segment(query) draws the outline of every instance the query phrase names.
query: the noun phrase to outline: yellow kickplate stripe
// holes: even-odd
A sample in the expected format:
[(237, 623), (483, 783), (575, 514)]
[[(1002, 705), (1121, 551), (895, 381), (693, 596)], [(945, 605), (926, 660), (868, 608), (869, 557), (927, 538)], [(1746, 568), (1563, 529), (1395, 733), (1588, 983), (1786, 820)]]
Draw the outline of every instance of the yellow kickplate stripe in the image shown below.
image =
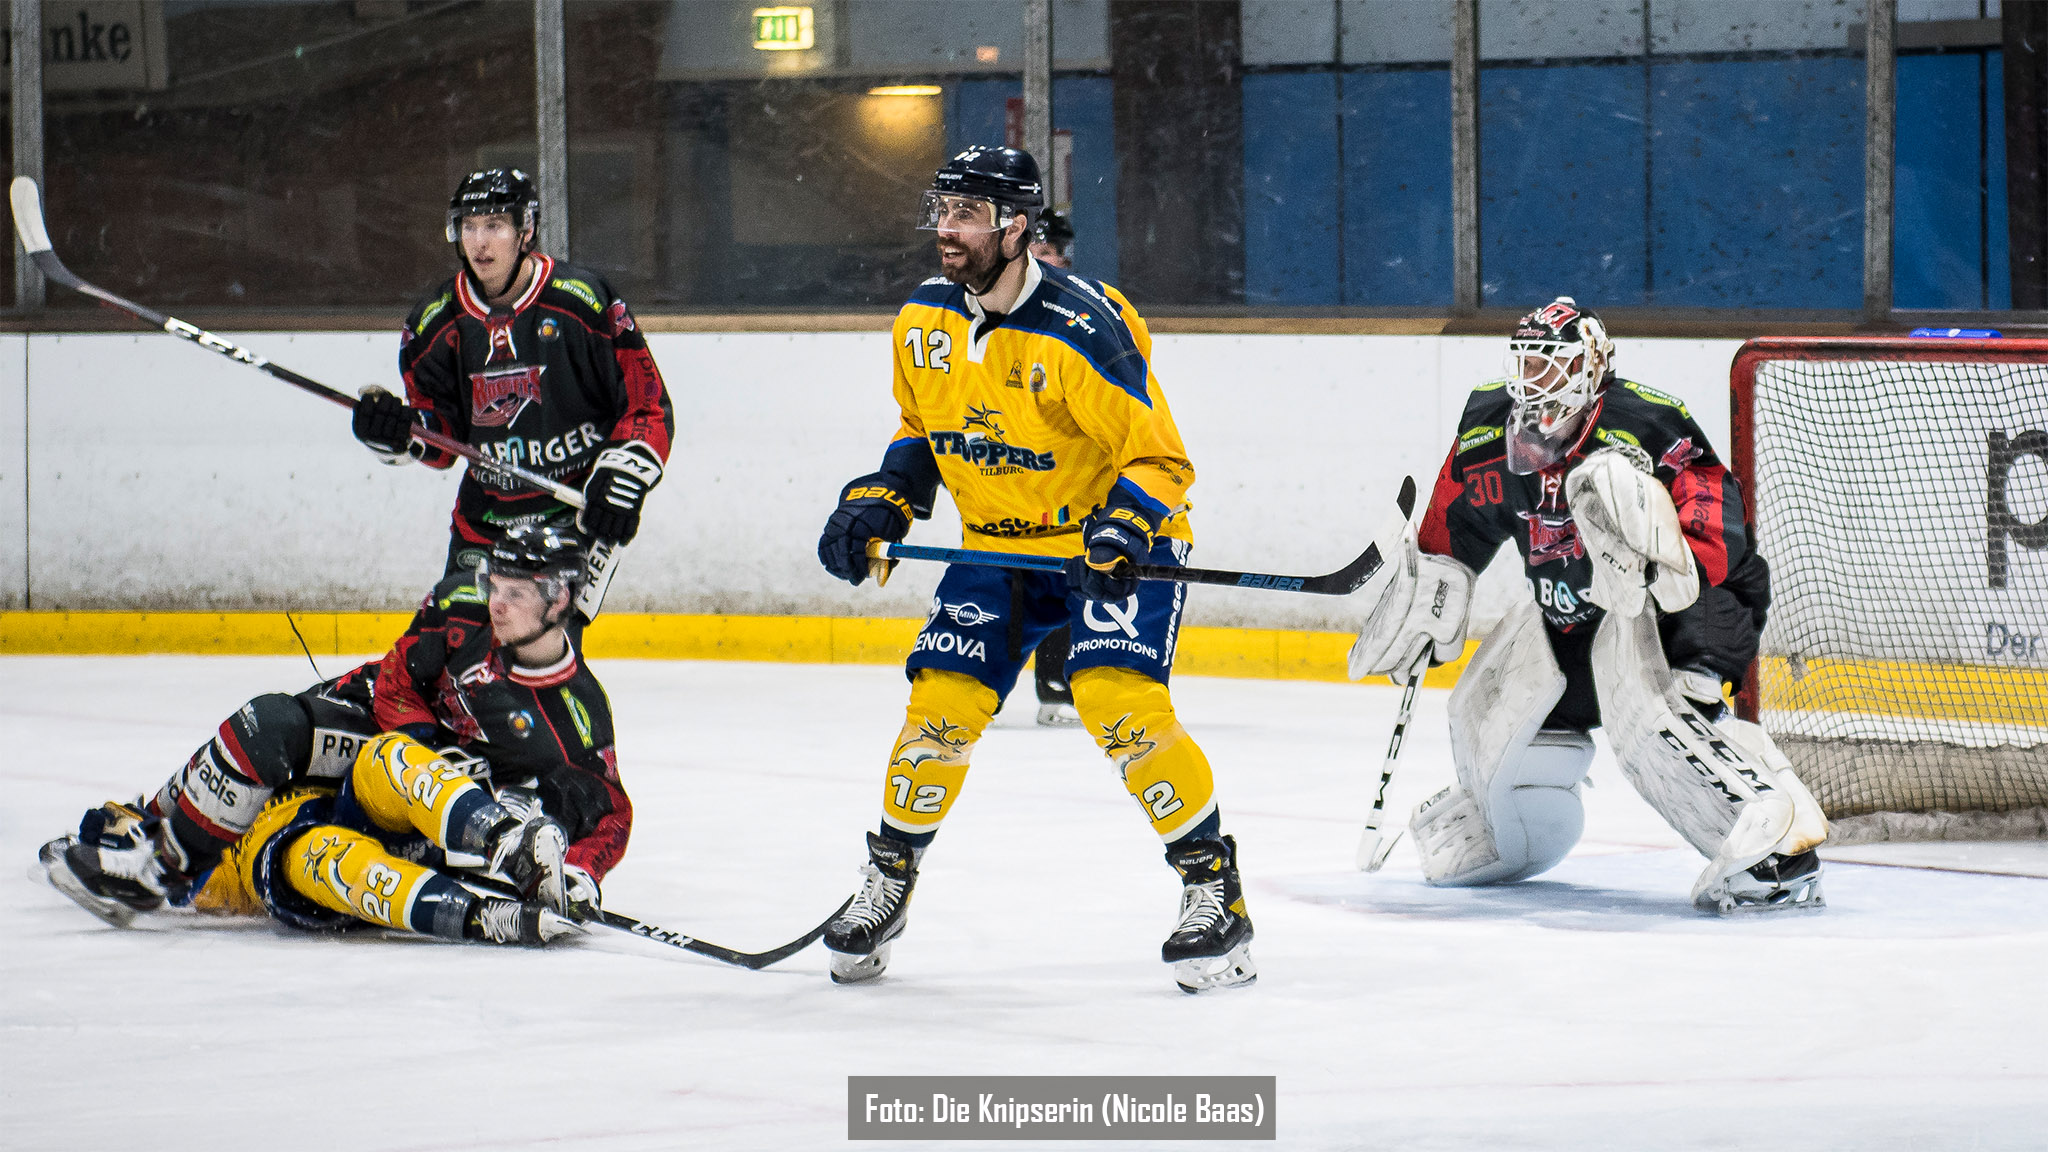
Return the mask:
[(1760, 704), (1766, 710), (1846, 712), (2048, 727), (2048, 670), (1965, 664), (1813, 660), (1802, 663), (1797, 677), (1785, 657), (1765, 657), (1761, 662)]
[[(298, 613), (264, 612), (234, 613), (0, 612), (0, 654), (201, 654), (280, 655), (300, 652), (290, 624), (295, 623), (314, 656), (367, 655), (383, 651), (408, 626), (409, 613)], [(594, 659), (683, 659), (875, 664), (900, 664), (909, 653), (923, 622), (915, 619), (713, 615), (607, 614), (588, 628), (584, 650)], [(1350, 633), (1189, 627), (1180, 634), (1173, 667), (1179, 674), (1343, 682)], [(1449, 688), (1477, 642), (1458, 661), (1430, 671), (1425, 685)]]

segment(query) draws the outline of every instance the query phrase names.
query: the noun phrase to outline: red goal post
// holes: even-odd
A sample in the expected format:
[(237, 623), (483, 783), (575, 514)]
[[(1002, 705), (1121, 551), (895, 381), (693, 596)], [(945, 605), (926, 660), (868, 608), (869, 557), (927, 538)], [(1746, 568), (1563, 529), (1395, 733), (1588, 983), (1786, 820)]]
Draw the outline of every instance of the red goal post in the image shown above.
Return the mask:
[(1751, 339), (1736, 353), (1731, 370), (1731, 458), (1760, 550), (1772, 567), (1773, 601), (1762, 650), (1737, 701), (1739, 713), (1766, 726), (1848, 839), (2048, 835), (2048, 340), (1869, 337), (1782, 337)]

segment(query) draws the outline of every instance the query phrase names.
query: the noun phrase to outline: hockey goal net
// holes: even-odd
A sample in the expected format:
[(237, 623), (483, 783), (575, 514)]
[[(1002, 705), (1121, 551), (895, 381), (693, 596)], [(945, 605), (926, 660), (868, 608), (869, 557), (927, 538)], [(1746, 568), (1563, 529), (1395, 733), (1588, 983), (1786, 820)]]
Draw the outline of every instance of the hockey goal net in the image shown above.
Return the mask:
[(1773, 599), (1759, 658), (1738, 705), (1771, 733), (1830, 816), (1839, 841), (2048, 837), (2048, 340), (1863, 338), (1752, 339), (1737, 353), (1732, 370), (1732, 456), (1762, 552), (1771, 566)]

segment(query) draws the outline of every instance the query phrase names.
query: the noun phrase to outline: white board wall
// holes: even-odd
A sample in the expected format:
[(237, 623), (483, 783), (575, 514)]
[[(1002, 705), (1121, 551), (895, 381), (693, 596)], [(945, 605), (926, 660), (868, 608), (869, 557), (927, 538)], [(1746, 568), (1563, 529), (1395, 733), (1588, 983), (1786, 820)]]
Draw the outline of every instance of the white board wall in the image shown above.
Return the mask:
[[(440, 572), (455, 475), (384, 466), (351, 439), (345, 411), (196, 347), (152, 333), (0, 336), (0, 594), (8, 608), (405, 610)], [(828, 577), (815, 561), (816, 536), (844, 481), (874, 467), (893, 429), (886, 333), (692, 333), (649, 336), (676, 405), (677, 437), (669, 468), (607, 603), (612, 610), (922, 616), (937, 567), (905, 564), (887, 589), (851, 588)], [(1326, 572), (1353, 557), (1387, 512), (1404, 473), (1429, 490), (1470, 386), (1498, 374), (1504, 340), (1477, 337), (1158, 335), (1154, 362), (1195, 463), (1195, 564), (1271, 571)], [(1727, 445), (1727, 373), (1737, 340), (1623, 340), (1616, 365), (1624, 374), (1685, 398), (1718, 448)], [(382, 333), (232, 333), (235, 341), (345, 391), (395, 380), (395, 335)], [(1360, 608), (1341, 599), (1197, 588), (1190, 597), (1191, 624), (1338, 629), (1356, 628)], [(1522, 594), (1518, 567), (1497, 563), (1484, 582), (1480, 618), (1497, 617), (1507, 597)], [(935, 518), (912, 531), (917, 543), (957, 544), (957, 519), (943, 499)]]

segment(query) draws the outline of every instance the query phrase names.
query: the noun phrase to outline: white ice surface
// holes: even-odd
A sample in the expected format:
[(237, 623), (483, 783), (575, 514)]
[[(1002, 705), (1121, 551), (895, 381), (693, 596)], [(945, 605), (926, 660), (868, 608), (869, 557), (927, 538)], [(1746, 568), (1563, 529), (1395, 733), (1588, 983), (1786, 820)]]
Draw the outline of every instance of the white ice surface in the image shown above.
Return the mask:
[[(1189, 678), (1175, 682), (1179, 713), (1214, 761), (1227, 829), (1239, 837), (1262, 977), (1254, 988), (1192, 998), (1175, 991), (1156, 952), (1176, 908), (1176, 883), (1140, 814), (1082, 734), (1034, 728), (1023, 697), (980, 744), (970, 784), (926, 862), (909, 927), (886, 978), (867, 987), (830, 986), (820, 949), (752, 974), (607, 931), (549, 952), (294, 935), (263, 923), (126, 932), (105, 928), (28, 874), (36, 846), (102, 799), (152, 789), (247, 696), (308, 683), (305, 662), (278, 658), (0, 658), (0, 860), (0, 1037), (0, 1148), (19, 1149), (827, 1148), (844, 1146), (848, 1074), (1218, 1073), (1277, 1076), (1281, 1148), (2040, 1148), (2048, 1135), (2048, 880), (1831, 864), (1823, 912), (1728, 920), (1696, 915), (1684, 897), (1701, 862), (1640, 802), (1601, 752), (1579, 851), (1542, 879), (1496, 891), (1426, 888), (1405, 842), (1377, 876), (1349, 865), (1397, 698), (1393, 689)], [(599, 666), (618, 713), (621, 770), (637, 806), (631, 851), (605, 888), (615, 909), (739, 948), (766, 948), (800, 934), (851, 892), (905, 690), (898, 669), (613, 661)], [(1442, 693), (1424, 692), (1390, 805), (1398, 815), (1450, 779)]]

